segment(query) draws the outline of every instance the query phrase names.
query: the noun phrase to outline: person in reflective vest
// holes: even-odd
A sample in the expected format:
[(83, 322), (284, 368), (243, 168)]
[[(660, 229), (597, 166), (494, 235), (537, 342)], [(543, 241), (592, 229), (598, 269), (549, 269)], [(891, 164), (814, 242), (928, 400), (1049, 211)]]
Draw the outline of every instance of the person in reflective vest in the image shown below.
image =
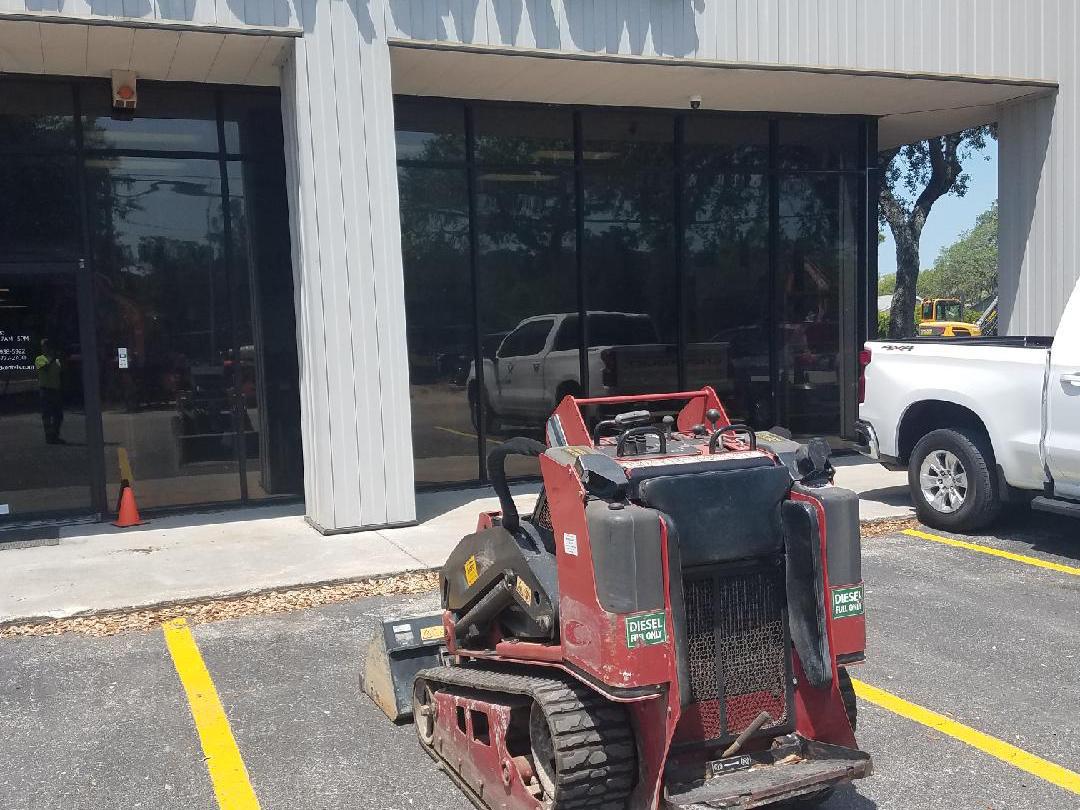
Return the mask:
[(63, 420), (62, 369), (60, 360), (56, 357), (48, 339), (42, 339), (41, 344), (41, 354), (36, 357), (35, 364), (38, 375), (42, 420), (46, 442), (50, 444), (62, 444), (66, 442), (60, 437), (60, 431)]

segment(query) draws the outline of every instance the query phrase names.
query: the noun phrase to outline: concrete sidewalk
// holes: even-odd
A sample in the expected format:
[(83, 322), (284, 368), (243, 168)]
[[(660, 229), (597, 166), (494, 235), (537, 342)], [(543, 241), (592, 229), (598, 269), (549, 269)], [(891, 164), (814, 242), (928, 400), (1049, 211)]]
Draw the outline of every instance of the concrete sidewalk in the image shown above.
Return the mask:
[[(419, 494), (417, 501), (419, 522), (417, 526), (322, 537), (303, 520), (303, 506), (267, 507), (160, 518), (140, 527), (120, 531), (105, 523), (65, 528), (57, 545), (0, 549), (0, 623), (40, 617), (64, 617), (77, 614), (383, 575), (440, 566), (459, 538), (475, 529), (477, 512), (498, 507), (488, 488)], [(861, 516), (864, 520), (912, 515), (904, 473), (891, 473), (860, 458), (837, 458), (837, 482), (862, 494)], [(522, 512), (532, 507), (540, 485), (531, 483), (514, 489)]]

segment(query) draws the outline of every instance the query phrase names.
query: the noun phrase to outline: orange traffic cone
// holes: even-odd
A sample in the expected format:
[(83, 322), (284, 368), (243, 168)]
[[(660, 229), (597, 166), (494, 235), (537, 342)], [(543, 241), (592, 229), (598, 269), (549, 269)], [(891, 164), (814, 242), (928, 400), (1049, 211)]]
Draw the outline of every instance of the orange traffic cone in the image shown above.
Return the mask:
[(118, 514), (117, 520), (113, 522), (114, 526), (124, 528), (143, 524), (145, 521), (141, 520), (139, 515), (133, 490), (128, 481), (124, 480), (121, 484), (121, 492), (119, 501)]

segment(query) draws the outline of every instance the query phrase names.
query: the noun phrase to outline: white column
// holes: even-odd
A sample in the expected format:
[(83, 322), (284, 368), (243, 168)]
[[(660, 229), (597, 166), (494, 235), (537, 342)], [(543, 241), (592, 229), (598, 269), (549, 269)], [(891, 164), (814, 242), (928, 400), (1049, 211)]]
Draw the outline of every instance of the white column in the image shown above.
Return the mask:
[(298, 0), (298, 11), (303, 32), (283, 70), (283, 100), (300, 360), (307, 515), (323, 531), (339, 531), (413, 521), (415, 513), (404, 301), (389, 55), (382, 24), (382, 3), (377, 0)]
[(1026, 334), (1053, 335), (1080, 269), (1077, 242), (1078, 188), (1073, 181), (1077, 164), (1075, 109), (1075, 88), (1063, 88), (1056, 94), (1002, 106), (999, 118), (999, 228), (1000, 328), (1002, 334), (1022, 335)]

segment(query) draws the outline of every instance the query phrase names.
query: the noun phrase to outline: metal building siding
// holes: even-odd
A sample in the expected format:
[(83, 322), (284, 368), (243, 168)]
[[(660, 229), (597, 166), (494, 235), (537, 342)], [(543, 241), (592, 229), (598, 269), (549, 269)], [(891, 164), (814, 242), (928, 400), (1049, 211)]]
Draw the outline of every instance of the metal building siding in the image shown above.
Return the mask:
[(76, 20), (103, 20), (116, 19), (120, 25), (126, 20), (176, 22), (228, 27), (239, 29), (250, 27), (292, 27), (298, 25), (297, 0), (0, 0), (0, 19), (5, 14), (30, 15), (50, 15)]
[(958, 73), (1053, 79), (1052, 54), (1057, 20), (1072, 0), (386, 0), (388, 37), (490, 46), (632, 55), (897, 71)]
[(298, 291), (304, 440), (309, 518), (326, 530), (340, 530), (413, 520), (414, 510), (404, 305), (388, 46), (381, 32), (382, 15), (372, 17), (364, 0), (333, 2), (301, 0), (301, 23), (305, 31), (283, 72), (285, 117), (295, 122), (295, 140), (290, 135), (286, 157), (290, 185), (294, 187), (294, 274)]

